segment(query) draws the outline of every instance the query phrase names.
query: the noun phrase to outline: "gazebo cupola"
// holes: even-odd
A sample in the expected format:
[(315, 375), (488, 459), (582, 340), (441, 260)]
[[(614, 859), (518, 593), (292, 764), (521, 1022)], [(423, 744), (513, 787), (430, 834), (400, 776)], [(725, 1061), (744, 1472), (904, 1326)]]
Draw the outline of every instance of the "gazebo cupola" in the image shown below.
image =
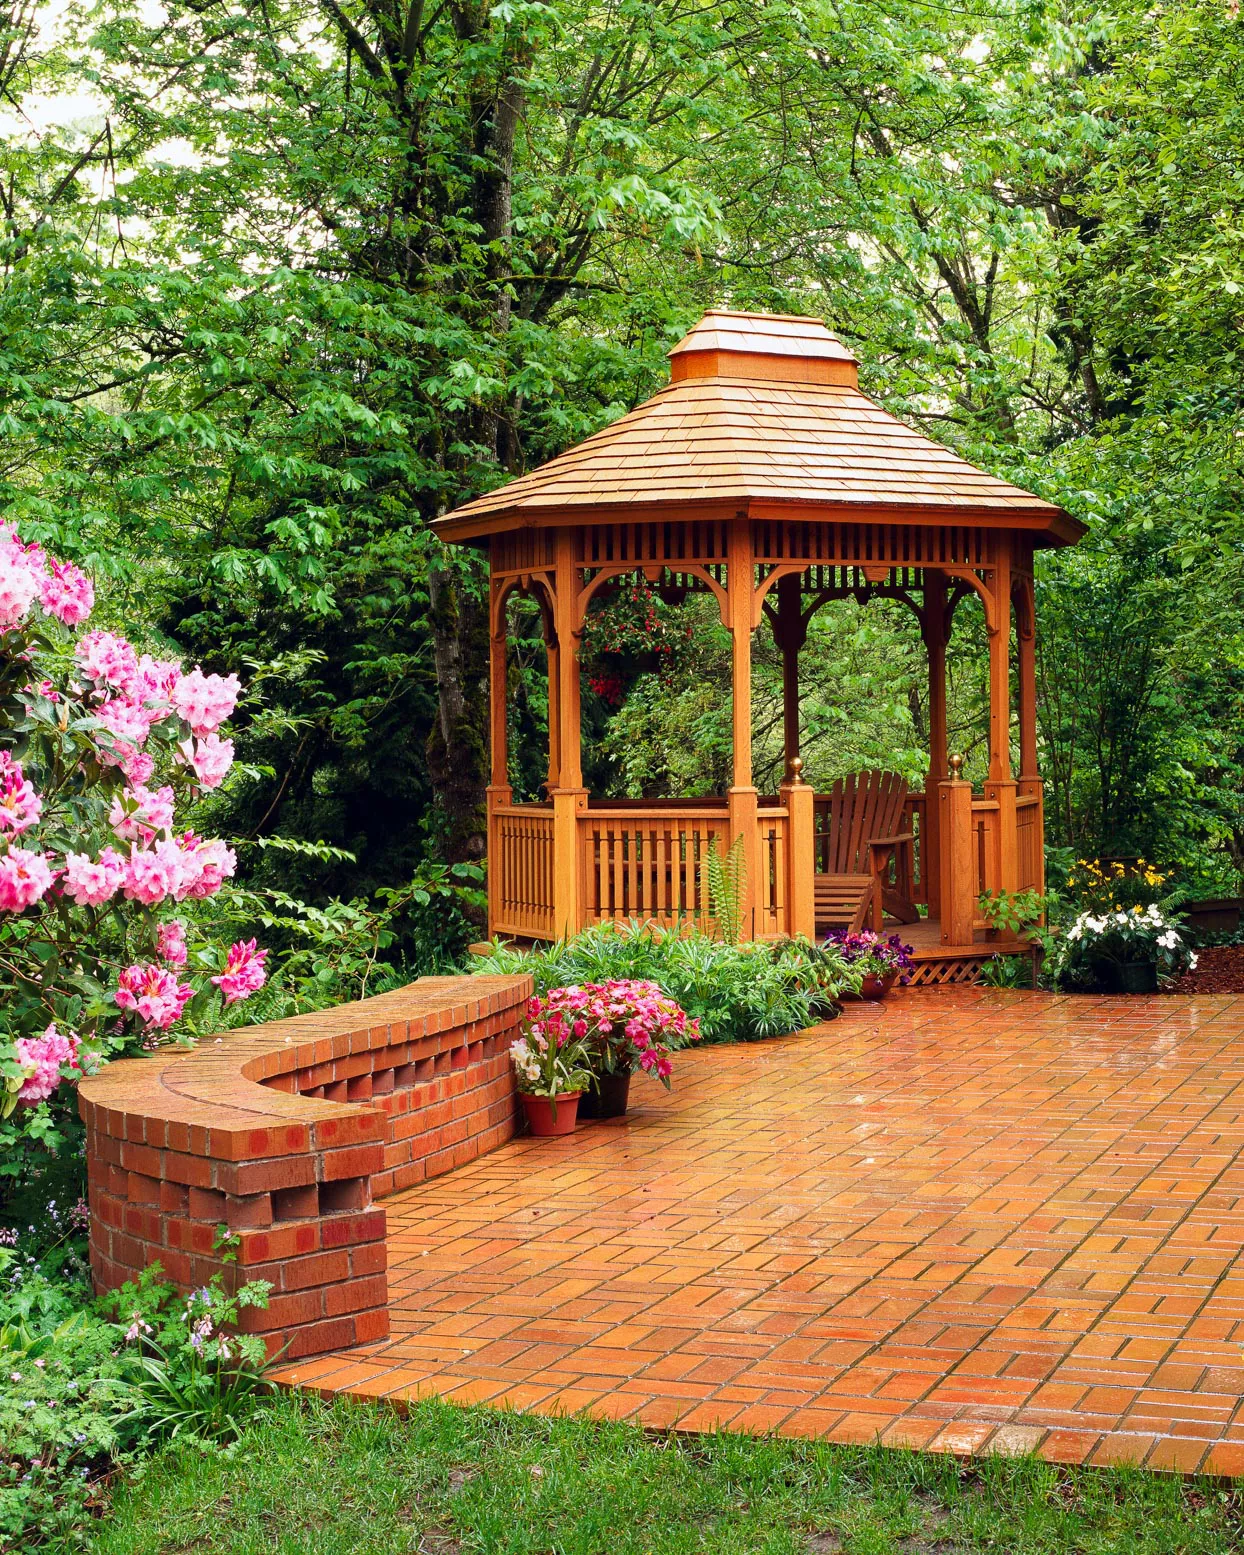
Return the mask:
[[(1035, 721), (1033, 554), (1038, 547), (1074, 543), (1084, 531), (1055, 506), (979, 469), (895, 418), (859, 391), (855, 356), (817, 319), (713, 310), (671, 351), (671, 383), (637, 408), (536, 470), (466, 504), (435, 525), (442, 539), (486, 544), (491, 567), (492, 763), (489, 802), (490, 930), (519, 937), (552, 937), (604, 919), (705, 920), (702, 857), (743, 838), (746, 931), (758, 938), (819, 931), (854, 898), (824, 881), (874, 876), (868, 901), (851, 912), (911, 920), (913, 937), (937, 941), (941, 965), (985, 955), (975, 903), (980, 892), (1042, 884), (1042, 808)], [(617, 579), (638, 574), (657, 585), (711, 592), (732, 639), (733, 766), (730, 790), (717, 801), (623, 801), (587, 795), (580, 762), (579, 638), (590, 599)], [(887, 797), (901, 824), (892, 845), (868, 835), (881, 788), (862, 778), (845, 797), (816, 796), (800, 778), (798, 668), (811, 616), (825, 601), (848, 596), (900, 598), (918, 615), (929, 664), (930, 762), (925, 792)], [(517, 588), (540, 600), (549, 652), (548, 802), (516, 806), (508, 780), (505, 696), (505, 600)], [(983, 601), (990, 656), (990, 759), (983, 794), (947, 771), (945, 648), (957, 602), (973, 590)], [(768, 620), (783, 654), (786, 778), (777, 796), (760, 796), (753, 785), (751, 754), (751, 637)], [(1012, 646), (1018, 687), (1018, 773), (1011, 771)]]

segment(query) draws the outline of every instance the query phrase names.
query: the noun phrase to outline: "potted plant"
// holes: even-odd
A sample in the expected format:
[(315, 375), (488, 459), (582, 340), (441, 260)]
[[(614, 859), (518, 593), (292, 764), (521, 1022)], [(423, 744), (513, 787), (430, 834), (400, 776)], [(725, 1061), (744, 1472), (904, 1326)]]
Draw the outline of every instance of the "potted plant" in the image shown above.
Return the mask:
[(691, 637), (691, 626), (680, 621), (677, 607), (670, 605), (645, 579), (619, 581), (593, 600), (582, 626), (580, 654), (592, 689), (609, 707), (619, 706), (637, 675), (655, 673), (667, 678), (673, 672)]
[(911, 947), (903, 944), (897, 933), (886, 937), (868, 929), (854, 933), (844, 930), (834, 930), (827, 936), (826, 944), (839, 948), (846, 966), (861, 980), (856, 995), (862, 999), (883, 1000), (896, 982), (905, 985), (909, 982), (913, 966)]
[(629, 1100), (630, 1079), (637, 1072), (649, 1073), (669, 1090), (673, 1051), (699, 1039), (699, 1026), (652, 981), (617, 979), (564, 987), (551, 990), (544, 1003), (584, 1044), (595, 1087), (585, 1094), (580, 1104), (580, 1115), (607, 1118), (625, 1115)]
[(1054, 951), (1052, 970), (1060, 985), (1076, 988), (1103, 986), (1126, 993), (1152, 993), (1178, 979), (1184, 972), (1195, 968), (1197, 959), (1179, 923), (1156, 904), (1096, 914), (1082, 911), (1069, 926)]
[(522, 1025), (522, 1036), (511, 1045), (510, 1053), (524, 1110), (532, 1134), (539, 1137), (554, 1137), (574, 1132), (581, 1093), (594, 1082), (587, 1051), (575, 1021), (568, 1020), (558, 1008), (550, 1008), (548, 999), (531, 998)]

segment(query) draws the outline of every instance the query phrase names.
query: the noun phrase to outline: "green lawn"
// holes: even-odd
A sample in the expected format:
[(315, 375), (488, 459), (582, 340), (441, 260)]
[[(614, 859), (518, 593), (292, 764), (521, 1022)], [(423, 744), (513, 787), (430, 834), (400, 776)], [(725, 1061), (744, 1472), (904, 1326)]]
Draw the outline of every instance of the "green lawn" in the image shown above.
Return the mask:
[(1141, 1473), (1058, 1470), (1029, 1460), (963, 1464), (932, 1456), (731, 1436), (653, 1438), (628, 1427), (504, 1414), (428, 1401), (404, 1419), (386, 1408), (281, 1399), (260, 1415), (230, 1456), (171, 1450), (154, 1461), (136, 1483), (121, 1487), (91, 1546), (97, 1555), (296, 1555), (670, 1555), (714, 1551), (724, 1555), (829, 1555), (973, 1555), (977, 1551), (1139, 1555), (1222, 1555), (1244, 1544), (1241, 1496), (1215, 1485)]

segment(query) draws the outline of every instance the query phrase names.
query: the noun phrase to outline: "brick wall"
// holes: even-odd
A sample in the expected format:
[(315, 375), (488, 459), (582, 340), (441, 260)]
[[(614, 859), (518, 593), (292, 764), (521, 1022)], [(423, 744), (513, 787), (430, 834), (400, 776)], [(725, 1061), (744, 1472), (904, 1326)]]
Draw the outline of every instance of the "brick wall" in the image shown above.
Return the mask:
[[(238, 1031), (197, 1046), (114, 1063), (79, 1086), (79, 1106), (86, 1128), (92, 1270), (98, 1289), (114, 1289), (154, 1261), (183, 1289), (199, 1285), (221, 1270), (231, 1285), (258, 1278), (273, 1283), (268, 1310), (245, 1312), (245, 1326), (294, 1358), (387, 1336), (386, 1215), (373, 1201), (472, 1159), (514, 1136), (519, 1115), (508, 1051), (531, 985), (520, 977), (423, 978), (401, 990), (333, 1009)], [(214, 1249), (221, 1224), (236, 1236), (237, 1264), (226, 1264)]]

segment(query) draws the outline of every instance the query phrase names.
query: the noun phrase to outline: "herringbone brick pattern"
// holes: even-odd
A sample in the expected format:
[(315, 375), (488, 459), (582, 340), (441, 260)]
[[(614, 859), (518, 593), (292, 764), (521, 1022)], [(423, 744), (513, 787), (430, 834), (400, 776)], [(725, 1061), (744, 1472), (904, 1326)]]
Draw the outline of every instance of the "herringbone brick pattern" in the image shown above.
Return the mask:
[(1035, 1450), (1058, 1462), (1139, 1460), (1161, 1468), (1244, 1473), (1244, 998), (1100, 999), (958, 988), (907, 992), (790, 1039), (681, 1055), (673, 1094), (636, 1082), (629, 1119), (583, 1125), (566, 1141), (516, 1140), (469, 1166), (389, 1200), (391, 1340), (285, 1368), (284, 1377), (329, 1391), (404, 1399), (427, 1393), (548, 1412), (584, 1410), (660, 1427), (739, 1429), (966, 1452)]

